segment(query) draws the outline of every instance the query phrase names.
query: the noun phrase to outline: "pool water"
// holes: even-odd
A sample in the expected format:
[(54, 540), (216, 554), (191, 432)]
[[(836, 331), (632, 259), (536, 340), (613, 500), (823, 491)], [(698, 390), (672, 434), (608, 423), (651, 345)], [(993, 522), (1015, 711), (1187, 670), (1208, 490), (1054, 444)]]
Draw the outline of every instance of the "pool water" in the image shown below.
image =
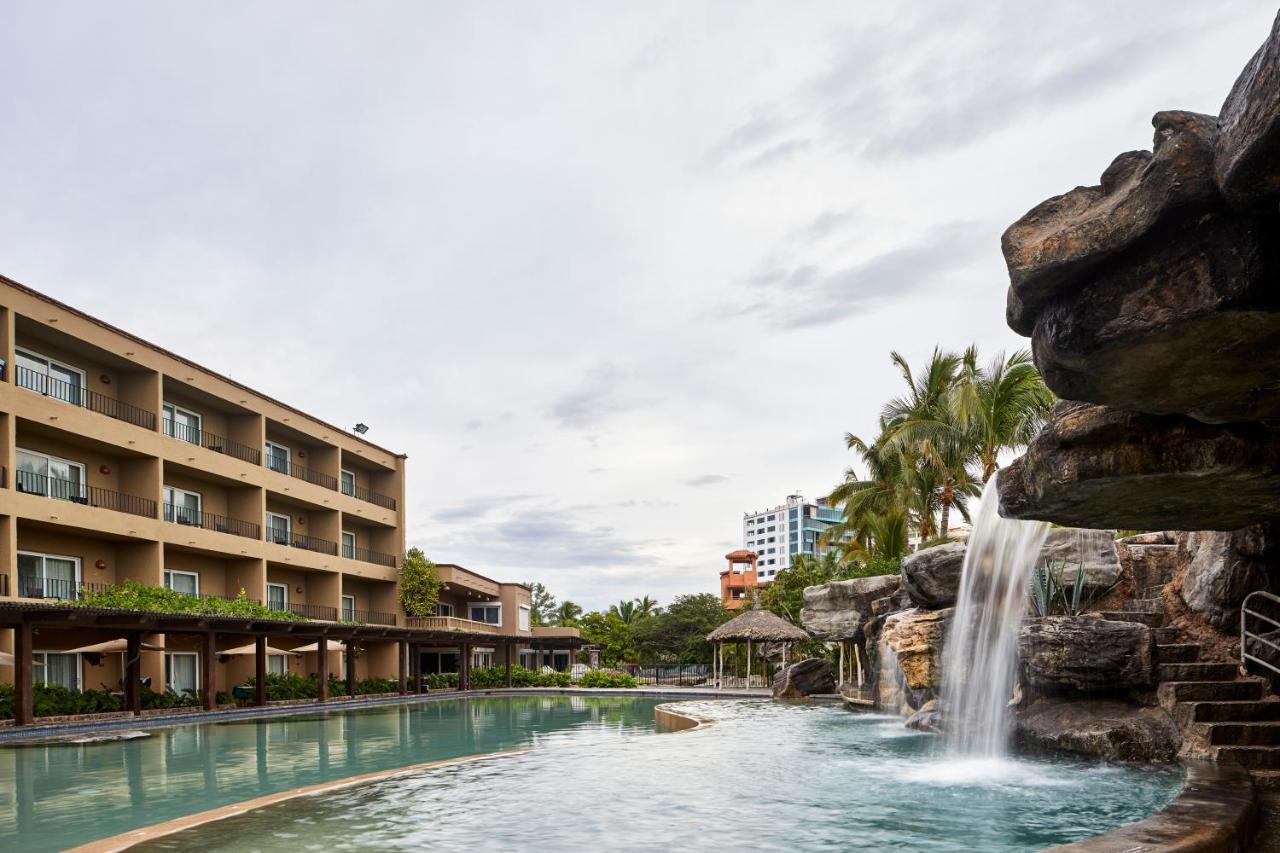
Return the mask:
[[(490, 747), (489, 732), (506, 731), (499, 742), (520, 743), (519, 725), (539, 729), (530, 752), (420, 772), (283, 803), (151, 842), (139, 850), (154, 851), (573, 850), (697, 851), (794, 850), (1028, 851), (1086, 837), (1146, 816), (1165, 806), (1183, 784), (1181, 769), (1106, 765), (1067, 760), (958, 761), (946, 757), (934, 736), (905, 730), (900, 718), (854, 714), (836, 707), (748, 701), (688, 703), (682, 707), (717, 721), (711, 726), (673, 734), (653, 734), (651, 699), (520, 698), (457, 701), (453, 710), (433, 709), (440, 722), (453, 724), (446, 740)], [(364, 713), (355, 731), (334, 728), (334, 736), (361, 737), (374, 716)], [(290, 760), (314, 765), (319, 759), (311, 742)], [(383, 712), (390, 720), (413, 721), (413, 712)], [(222, 778), (223, 764), (205, 774)]]

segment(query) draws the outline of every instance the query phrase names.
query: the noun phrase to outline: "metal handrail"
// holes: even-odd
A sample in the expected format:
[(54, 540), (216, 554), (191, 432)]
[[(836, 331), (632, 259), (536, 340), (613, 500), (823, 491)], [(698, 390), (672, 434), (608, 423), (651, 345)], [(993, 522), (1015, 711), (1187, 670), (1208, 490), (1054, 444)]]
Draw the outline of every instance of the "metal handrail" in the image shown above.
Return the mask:
[(151, 499), (123, 493), (88, 485), (82, 482), (54, 478), (28, 471), (18, 470), (16, 478), (17, 491), (88, 506), (98, 507), (155, 519), (157, 502)]
[(1241, 606), (1241, 662), (1246, 671), (1250, 662), (1257, 663), (1280, 676), (1280, 666), (1250, 653), (1248, 642), (1252, 640), (1269, 647), (1277, 653), (1277, 660), (1280, 660), (1280, 645), (1250, 630), (1248, 617), (1252, 616), (1270, 624), (1280, 633), (1280, 620), (1249, 608), (1251, 603), (1256, 597), (1277, 606), (1277, 614), (1280, 615), (1280, 596), (1264, 591), (1256, 591), (1247, 595)]
[(366, 548), (353, 546), (343, 543), (341, 549), (343, 558), (356, 560), (395, 568), (396, 562), (394, 556)]
[(268, 526), (266, 530), (266, 541), (273, 543), (334, 556), (338, 556), (338, 543), (316, 537), (296, 533)]
[(61, 380), (35, 370), (19, 365), (14, 372), (17, 386), (78, 406), (151, 430), (156, 429), (156, 415), (152, 412), (72, 383)]
[(186, 506), (166, 503), (163, 509), (163, 516), (165, 521), (188, 526), (228, 533), (252, 539), (261, 539), (261, 526), (255, 523), (190, 508)]
[(394, 498), (357, 485), (352, 486), (342, 483), (341, 490), (343, 494), (392, 510), (396, 510), (396, 502)]
[(309, 619), (313, 619), (325, 621), (337, 621), (338, 615), (338, 608), (331, 606), (311, 604), (290, 604), (287, 609), (294, 614)]
[(246, 444), (167, 418), (162, 418), (162, 425), (164, 434), (182, 441), (199, 446), (212, 451), (237, 458), (255, 465), (260, 464), (261, 454), (259, 450)]
[(293, 463), (291, 460), (282, 460), (268, 456), (266, 460), (266, 467), (270, 470), (332, 490), (338, 490), (338, 479), (331, 475)]

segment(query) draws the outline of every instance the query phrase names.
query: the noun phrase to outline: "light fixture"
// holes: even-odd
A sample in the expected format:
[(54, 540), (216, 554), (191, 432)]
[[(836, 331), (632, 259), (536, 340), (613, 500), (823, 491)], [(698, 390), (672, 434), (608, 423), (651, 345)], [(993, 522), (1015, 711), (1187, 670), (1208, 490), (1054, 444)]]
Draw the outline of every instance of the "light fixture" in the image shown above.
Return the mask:
[(363, 423), (357, 423), (354, 428), (354, 431), (358, 434), (363, 435), (368, 432), (369, 427)]

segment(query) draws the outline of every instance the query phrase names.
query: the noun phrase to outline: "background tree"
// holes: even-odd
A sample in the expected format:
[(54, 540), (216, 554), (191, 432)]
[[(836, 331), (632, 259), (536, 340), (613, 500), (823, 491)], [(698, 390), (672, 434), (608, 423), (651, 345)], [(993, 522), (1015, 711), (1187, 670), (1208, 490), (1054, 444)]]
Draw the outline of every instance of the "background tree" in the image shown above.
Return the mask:
[(551, 595), (541, 582), (525, 582), (531, 588), (531, 607), (530, 618), (532, 626), (544, 626), (552, 624), (557, 605), (555, 597)]
[(642, 618), (656, 615), (660, 613), (661, 609), (658, 605), (656, 600), (647, 595), (642, 597), (635, 599), (636, 613), (637, 618)]
[(618, 618), (623, 622), (629, 624), (633, 621), (637, 612), (635, 600), (629, 601), (624, 601), (611, 605), (608, 612)]
[(570, 627), (574, 627), (578, 625), (578, 621), (583, 613), (583, 609), (579, 605), (567, 600), (560, 603), (553, 612), (551, 624), (559, 626)]
[(415, 547), (409, 549), (404, 558), (399, 573), (398, 593), (400, 603), (408, 616), (435, 616), (439, 592), (441, 584), (437, 576), (435, 564), (430, 561), (420, 549)]
[(1024, 448), (1044, 425), (1055, 399), (1035, 367), (1029, 350), (1020, 350), (1007, 357), (1001, 352), (984, 369), (979, 366), (976, 347), (970, 346), (964, 355), (962, 372), (952, 399), (952, 405), (958, 417), (966, 423), (973, 435), (982, 483), (986, 483), (997, 470), (999, 453)]
[(579, 621), (582, 637), (586, 642), (601, 646), (601, 662), (608, 667), (638, 660), (632, 637), (632, 624), (622, 619), (613, 607), (606, 613), (595, 611), (585, 614)]
[(706, 635), (732, 617), (733, 613), (724, 608), (718, 595), (709, 593), (679, 595), (664, 610), (649, 617), (638, 620), (632, 628), (632, 642), (641, 663), (711, 664), (714, 649), (705, 639)]

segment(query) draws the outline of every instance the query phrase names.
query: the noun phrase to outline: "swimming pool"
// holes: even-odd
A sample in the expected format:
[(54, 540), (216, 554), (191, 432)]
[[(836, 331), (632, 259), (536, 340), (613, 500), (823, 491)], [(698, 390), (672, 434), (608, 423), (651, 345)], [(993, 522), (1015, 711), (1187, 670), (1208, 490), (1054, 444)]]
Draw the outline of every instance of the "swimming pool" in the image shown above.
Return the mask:
[(936, 738), (904, 729), (900, 718), (853, 714), (837, 707), (748, 701), (695, 702), (680, 706), (717, 723), (691, 732), (655, 735), (653, 698), (518, 696), (462, 699), (279, 719), (173, 727), (136, 741), (80, 747), (63, 746), (5, 750), (0, 786), (14, 790), (15, 769), (26, 787), (0, 805), (0, 850), (50, 850), (186, 814), (307, 784), (436, 759), (525, 747), (531, 751), (482, 762), (453, 765), (291, 800), (144, 844), (140, 851), (181, 851), (438, 849), (531, 850), (619, 849), (628, 850), (856, 849), (1025, 851), (1086, 837), (1149, 815), (1166, 805), (1182, 785), (1181, 769), (1024, 759), (977, 764), (940, 757)]

